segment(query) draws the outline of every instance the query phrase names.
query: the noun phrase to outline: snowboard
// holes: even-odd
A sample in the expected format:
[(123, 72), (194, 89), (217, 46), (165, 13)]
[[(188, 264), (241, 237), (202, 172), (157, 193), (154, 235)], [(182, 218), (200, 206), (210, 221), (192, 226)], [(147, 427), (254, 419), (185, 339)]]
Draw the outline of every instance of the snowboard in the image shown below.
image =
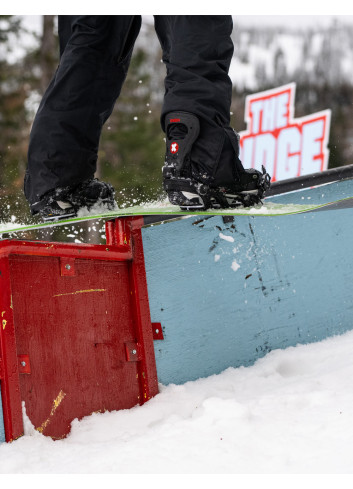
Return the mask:
[(122, 208), (107, 212), (103, 211), (97, 207), (88, 211), (80, 211), (78, 217), (47, 222), (35, 222), (22, 224), (15, 221), (7, 223), (0, 222), (0, 235), (48, 228), (65, 225), (72, 225), (80, 222), (94, 220), (107, 220), (119, 217), (138, 216), (155, 216), (153, 223), (174, 219), (180, 219), (189, 216), (229, 216), (268, 217), (276, 217), (301, 214), (347, 208), (353, 208), (353, 197), (343, 199), (323, 204), (286, 204), (267, 202), (263, 204), (248, 208), (242, 207), (231, 209), (218, 209), (187, 211), (183, 211), (178, 207), (165, 202), (150, 203), (145, 205)]

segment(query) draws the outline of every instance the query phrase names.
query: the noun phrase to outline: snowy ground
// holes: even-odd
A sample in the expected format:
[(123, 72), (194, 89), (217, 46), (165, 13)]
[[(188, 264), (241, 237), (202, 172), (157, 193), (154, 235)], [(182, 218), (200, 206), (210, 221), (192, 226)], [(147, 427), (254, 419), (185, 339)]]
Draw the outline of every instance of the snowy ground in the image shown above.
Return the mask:
[(314, 344), (273, 351), (250, 368), (228, 369), (221, 374), (180, 385), (160, 386), (160, 394), (144, 405), (124, 411), (92, 415), (80, 421), (73, 421), (72, 431), (67, 439), (55, 442), (37, 432), (26, 421), (26, 435), (11, 444), (0, 444), (0, 473), (50, 473), (177, 474), (314, 474), (353, 474), (353, 331), (344, 335)]

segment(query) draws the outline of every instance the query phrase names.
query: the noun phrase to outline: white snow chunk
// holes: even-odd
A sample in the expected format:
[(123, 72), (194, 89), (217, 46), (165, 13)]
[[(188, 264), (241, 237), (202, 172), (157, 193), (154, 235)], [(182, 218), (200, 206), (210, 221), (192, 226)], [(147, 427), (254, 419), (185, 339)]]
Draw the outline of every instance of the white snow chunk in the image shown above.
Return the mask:
[(220, 238), (229, 242), (234, 242), (234, 238), (230, 236), (224, 235), (223, 233), (219, 233), (219, 236)]

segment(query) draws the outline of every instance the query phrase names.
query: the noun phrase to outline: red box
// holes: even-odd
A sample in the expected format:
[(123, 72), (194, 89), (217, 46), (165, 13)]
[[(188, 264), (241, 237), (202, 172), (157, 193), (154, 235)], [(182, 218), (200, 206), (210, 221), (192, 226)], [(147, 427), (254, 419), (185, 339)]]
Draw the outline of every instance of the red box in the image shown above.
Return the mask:
[(71, 420), (99, 411), (125, 409), (145, 402), (158, 392), (158, 386), (141, 234), (142, 218), (122, 218), (106, 223), (107, 245), (73, 244), (8, 240), (0, 241), (0, 368), (1, 390), (6, 441), (12, 441), (23, 434), (21, 401), (25, 401), (27, 415), (37, 430), (55, 439), (63, 438), (69, 432)]

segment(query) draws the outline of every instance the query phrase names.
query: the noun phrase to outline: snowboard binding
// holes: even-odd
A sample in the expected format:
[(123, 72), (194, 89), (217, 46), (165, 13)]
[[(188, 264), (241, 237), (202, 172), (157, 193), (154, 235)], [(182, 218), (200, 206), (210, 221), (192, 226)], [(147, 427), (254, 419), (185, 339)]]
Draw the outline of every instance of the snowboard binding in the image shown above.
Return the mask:
[(31, 210), (32, 214), (39, 214), (45, 222), (76, 217), (78, 212), (82, 208), (87, 208), (88, 210), (96, 204), (102, 205), (109, 210), (115, 210), (116, 204), (114, 199), (115, 193), (114, 188), (108, 183), (102, 182), (97, 179), (89, 179), (75, 186), (59, 187), (48, 192), (36, 203), (31, 206)]
[(244, 173), (241, 174), (239, 182), (237, 182), (230, 188), (220, 187), (215, 190), (216, 193), (212, 208), (235, 208), (240, 206), (249, 207), (256, 205), (261, 204), (266, 192), (270, 187), (271, 178), (263, 165), (261, 173), (260, 171), (253, 169), (244, 169)]
[(175, 205), (179, 205), (181, 209), (186, 211), (195, 210), (219, 209), (236, 208), (241, 206), (246, 207), (250, 207), (261, 203), (266, 191), (270, 186), (270, 177), (263, 166), (261, 172), (254, 169), (245, 170), (240, 182), (232, 188), (218, 187), (213, 188), (205, 184), (195, 182), (191, 179), (179, 178), (170, 179), (164, 182), (164, 187), (167, 191), (170, 202)]
[(217, 187), (197, 181), (194, 177), (191, 164), (191, 149), (199, 134), (200, 130), (198, 118), (192, 114), (185, 112), (173, 112), (166, 115), (166, 157), (163, 169), (163, 186), (168, 195), (169, 200), (173, 205), (177, 205), (183, 210), (206, 210), (212, 208), (218, 209), (227, 208), (235, 208), (240, 206), (249, 207), (260, 203), (270, 185), (271, 178), (262, 165), (262, 172), (254, 169), (244, 169), (239, 180), (235, 182), (229, 187)]

